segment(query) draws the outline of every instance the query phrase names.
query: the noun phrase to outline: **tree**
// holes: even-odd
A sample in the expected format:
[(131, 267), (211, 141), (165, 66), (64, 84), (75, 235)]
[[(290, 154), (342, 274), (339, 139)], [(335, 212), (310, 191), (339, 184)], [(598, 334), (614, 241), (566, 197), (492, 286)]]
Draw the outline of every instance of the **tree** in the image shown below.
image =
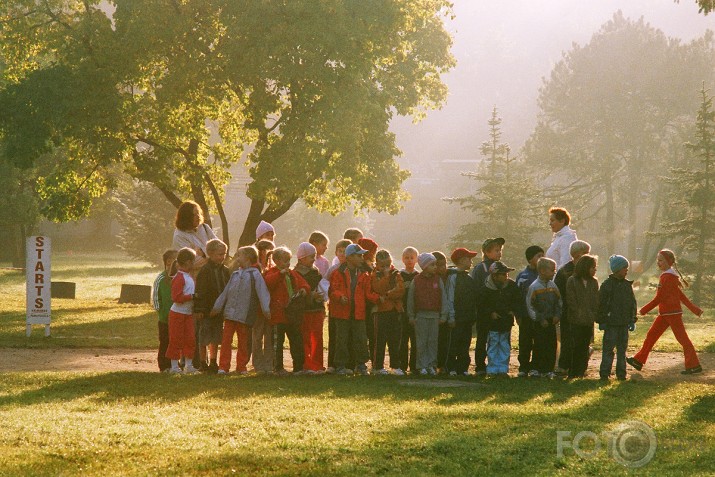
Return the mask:
[(445, 198), (447, 202), (458, 203), (463, 208), (474, 212), (477, 221), (460, 226), (459, 232), (452, 238), (452, 246), (467, 246), (479, 250), (484, 239), (488, 237), (504, 237), (507, 241), (505, 257), (515, 260), (521, 257), (521, 253), (531, 244), (532, 236), (538, 229), (537, 222), (544, 209), (542, 204), (537, 201), (536, 184), (525, 173), (523, 162), (518, 158), (511, 155), (511, 149), (508, 144), (501, 142), (501, 119), (495, 106), (489, 120), (489, 140), (481, 144), (480, 151), (483, 158), (476, 172), (466, 172), (462, 174), (475, 180), (478, 186), (472, 196)]
[(649, 184), (657, 181), (657, 170), (668, 166), (663, 144), (670, 142), (681, 119), (696, 107), (688, 92), (696, 89), (700, 81), (713, 82), (715, 53), (712, 32), (686, 45), (668, 37), (642, 20), (631, 21), (618, 12), (583, 46), (575, 45), (553, 69), (549, 79), (544, 81), (539, 98), (539, 124), (527, 143), (525, 155), (528, 163), (542, 172), (546, 183), (551, 186), (549, 198), (558, 200), (580, 216), (582, 222), (601, 216), (609, 254), (616, 252), (616, 240), (628, 240), (627, 256), (636, 257), (642, 212), (638, 205), (653, 198)]
[[(11, 81), (0, 96), (0, 128), (9, 140), (8, 152), (13, 161), (29, 168), (39, 155), (60, 147), (74, 164), (67, 176), (79, 186), (95, 185), (103, 192), (113, 185), (102, 178), (106, 167), (119, 162), (132, 177), (154, 184), (172, 204), (178, 205), (183, 197), (193, 197), (207, 213), (214, 208), (223, 223), (224, 239), (228, 241), (222, 186), (230, 179), (229, 166), (247, 163), (251, 178), (247, 193), (252, 202), (239, 243), (249, 243), (259, 220), (272, 221), (286, 213), (298, 199), (320, 211), (336, 213), (348, 207), (396, 213), (406, 196), (400, 185), (409, 175), (393, 161), (400, 152), (388, 127), (394, 114), (422, 117), (428, 109), (441, 106), (447, 90), (439, 77), (454, 65), (449, 34), (444, 29), (443, 18), (451, 14), (451, 4), (445, 0), (408, 1), (284, 1), (242, 2), (222, 0), (115, 0), (111, 20), (100, 8), (99, 1), (46, 0), (41, 3), (13, 0), (0, 5), (0, 52), (11, 66), (4, 75)], [(86, 207), (76, 207), (74, 215), (85, 213)]]
[(712, 302), (713, 292), (713, 271), (712, 264), (715, 260), (715, 186), (715, 110), (713, 106), (713, 97), (709, 95), (704, 84), (700, 92), (701, 104), (697, 114), (693, 141), (685, 144), (685, 148), (698, 161), (688, 168), (670, 168), (670, 175), (665, 179), (674, 189), (672, 208), (677, 211), (677, 219), (663, 224), (664, 235), (671, 237), (679, 237), (683, 251), (693, 254), (693, 264), (695, 268), (695, 279), (693, 284), (694, 300), (700, 302), (706, 290), (711, 291), (708, 295)]

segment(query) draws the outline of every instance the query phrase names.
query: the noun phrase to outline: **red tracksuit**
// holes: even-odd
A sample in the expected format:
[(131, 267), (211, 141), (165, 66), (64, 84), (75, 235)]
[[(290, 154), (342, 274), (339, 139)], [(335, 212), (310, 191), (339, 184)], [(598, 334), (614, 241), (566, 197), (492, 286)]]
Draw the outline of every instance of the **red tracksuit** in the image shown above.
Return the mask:
[(173, 304), (169, 313), (169, 342), (166, 354), (166, 357), (172, 360), (179, 360), (182, 356), (186, 358), (193, 358), (195, 347), (195, 335), (194, 322), (192, 314), (193, 306), (193, 295), (195, 288), (195, 284), (193, 279), (190, 274), (179, 271), (172, 281), (171, 290)]
[(640, 312), (641, 316), (647, 313), (657, 305), (659, 314), (649, 329), (641, 349), (634, 357), (638, 362), (645, 364), (654, 345), (667, 328), (671, 328), (677, 340), (683, 348), (685, 356), (685, 367), (689, 369), (700, 365), (695, 349), (685, 330), (682, 319), (682, 313), (681, 302), (696, 315), (702, 315), (702, 310), (688, 299), (682, 291), (678, 276), (670, 270), (661, 274), (656, 296), (653, 300), (641, 308)]

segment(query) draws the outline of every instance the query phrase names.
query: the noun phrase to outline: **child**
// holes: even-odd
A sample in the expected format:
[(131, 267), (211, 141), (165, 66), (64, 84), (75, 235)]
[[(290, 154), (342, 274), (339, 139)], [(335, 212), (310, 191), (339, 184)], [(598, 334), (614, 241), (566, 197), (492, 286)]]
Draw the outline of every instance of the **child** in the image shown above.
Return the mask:
[[(409, 324), (409, 319), (406, 312), (402, 312), (400, 320), (401, 335), (400, 346), (400, 353), (399, 357), (400, 365), (399, 369), (406, 373), (409, 371), (416, 374), (416, 357), (415, 346), (416, 340), (414, 327)], [(415, 269), (419, 252), (416, 248), (409, 246), (402, 251), (402, 260), (404, 267), (400, 272), (403, 282), (406, 290), (414, 277), (419, 274)], [(407, 294), (405, 293), (403, 300), (403, 307), (406, 311), (407, 301)]]
[[(257, 264), (258, 252), (254, 246), (246, 246), (238, 249), (237, 256), (237, 262), (240, 268), (231, 274), (229, 282), (215, 303), (211, 312), (211, 316), (217, 316), (223, 312), (224, 321), (218, 373), (223, 375), (229, 372), (232, 353), (233, 334), (237, 335), (236, 371), (240, 374), (247, 374), (247, 364), (249, 360), (249, 342), (248, 338), (252, 325), (257, 330), (261, 330), (265, 322), (270, 319), (270, 295)], [(269, 342), (265, 348), (260, 346), (263, 334), (259, 334), (253, 342), (255, 351), (253, 355), (254, 369), (260, 372), (266, 370), (261, 365), (261, 357), (272, 352)]]
[(534, 377), (538, 376), (538, 371), (533, 367), (532, 354), (534, 347), (534, 322), (529, 316), (526, 305), (526, 299), (529, 287), (538, 277), (537, 266), (538, 260), (546, 254), (541, 246), (533, 245), (526, 249), (525, 254), (527, 265), (524, 270), (517, 275), (516, 281), (521, 293), (521, 298), (520, 307), (516, 317), (517, 324), (519, 325), (519, 353), (518, 355), (519, 367), (518, 377), (525, 377), (528, 375)]
[[(331, 374), (335, 372), (335, 354), (336, 338), (335, 334), (336, 330), (335, 318), (331, 315), (329, 315), (328, 330), (328, 359), (326, 372)], [(330, 287), (330, 278), (333, 272), (341, 265), (345, 262), (345, 250), (352, 242), (346, 239), (341, 239), (336, 244), (335, 251), (337, 264), (331, 266), (323, 276), (324, 284), (325, 289)], [(352, 361), (347, 364), (352, 364)]]
[(265, 279), (270, 295), (271, 323), (274, 328), (274, 372), (278, 375), (284, 375), (288, 374), (283, 365), (283, 350), (286, 337), (288, 338), (293, 367), (293, 375), (302, 374), (305, 357), (302, 332), (302, 316), (289, 316), (285, 311), (291, 299), (297, 299), (296, 295), (305, 296), (310, 292), (310, 286), (298, 272), (290, 269), (290, 263), (293, 253), (286, 247), (278, 247), (273, 252), (273, 259), (276, 266), (265, 272)]
[(323, 371), (323, 327), (325, 316), (325, 303), (328, 297), (328, 290), (319, 271), (314, 265), (317, 253), (316, 247), (310, 243), (304, 242), (299, 245), (296, 254), (298, 262), (294, 269), (303, 277), (310, 287), (310, 292), (306, 297), (306, 307), (303, 315), (302, 330), (304, 353), (304, 364), (303, 368), (308, 375)]
[(323, 277), (325, 275), (330, 267), (330, 261), (324, 256), (329, 244), (329, 239), (325, 234), (319, 231), (313, 231), (310, 236), (308, 242), (315, 247), (316, 251), (315, 266)]
[(500, 260), (490, 265), (490, 274), (478, 299), (479, 307), (478, 320), (486, 320), (489, 331), (487, 350), (488, 361), (487, 370), (487, 376), (508, 376), (509, 361), (511, 348), (510, 344), (511, 332), (514, 322), (514, 317), (520, 306), (520, 292), (515, 282), (509, 278), (508, 273), (516, 269), (505, 266)]
[[(447, 358), (452, 337), (452, 331), (455, 325), (454, 320), (448, 320), (440, 324), (438, 334), (438, 347), (437, 370), (438, 374), (447, 374), (446, 366)], [(436, 273), (446, 290), (446, 285), (448, 273), (447, 262), (446, 256), (440, 251), (433, 251), (432, 254), (436, 259)]]
[(436, 375), (439, 324), (446, 322), (448, 316), (447, 301), (444, 284), (437, 274), (436, 259), (432, 253), (423, 253), (418, 256), (418, 264), (423, 271), (413, 279), (408, 288), (407, 313), (410, 324), (415, 327), (417, 368), (420, 375)]
[(373, 292), (379, 296), (376, 313), (374, 318), (375, 344), (372, 359), (372, 373), (380, 375), (390, 374), (384, 368), (385, 350), (388, 345), (390, 356), (390, 364), (394, 374), (402, 376), (404, 372), (400, 369), (399, 357), (400, 335), (400, 315), (403, 311), (404, 284), (399, 272), (393, 267), (391, 254), (386, 250), (379, 250), (376, 255), (377, 265), (372, 274), (371, 285)]
[(263, 273), (274, 265), (271, 257), (276, 244), (270, 240), (266, 239), (262, 239), (256, 243), (256, 247), (258, 254), (258, 264), (261, 271)]
[(530, 317), (534, 322), (534, 346), (533, 355), (534, 367), (540, 375), (550, 378), (555, 377), (554, 369), (556, 357), (556, 332), (555, 325), (559, 322), (562, 310), (562, 301), (558, 289), (553, 281), (556, 271), (556, 261), (545, 257), (538, 259), (537, 266), (538, 277), (529, 287), (526, 302), (528, 312)]
[(162, 258), (164, 266), (164, 270), (159, 274), (155, 280), (153, 288), (153, 305), (158, 314), (159, 349), (158, 351), (157, 360), (160, 372), (168, 372), (171, 367), (171, 362), (166, 356), (169, 338), (169, 328), (168, 321), (169, 311), (173, 303), (171, 299), (171, 282), (170, 271), (172, 264), (176, 259), (178, 252), (172, 249), (164, 252)]
[[(489, 268), (492, 263), (501, 259), (504, 245), (506, 240), (498, 236), (498, 238), (489, 238), (484, 241), (482, 245), (482, 252), (483, 258), (482, 262), (475, 266), (470, 274), (475, 282), (475, 284), (478, 295), (484, 287), (489, 274)], [(477, 320), (476, 330), (477, 332), (477, 338), (475, 346), (475, 361), (476, 375), (479, 376), (486, 374), (486, 360), (487, 354), (486, 350), (489, 332), (487, 323), (481, 320)]]
[(666, 249), (660, 251), (657, 257), (657, 265), (661, 272), (657, 293), (653, 300), (640, 309), (640, 315), (645, 315), (657, 305), (659, 313), (648, 331), (641, 349), (634, 357), (626, 359), (628, 363), (639, 371), (646, 362), (651, 349), (666, 329), (670, 327), (684, 351), (685, 359), (685, 370), (680, 374), (688, 375), (702, 372), (702, 368), (693, 345), (688, 336), (683, 324), (681, 302), (697, 316), (701, 316), (703, 312), (700, 308), (692, 303), (682, 291), (683, 284), (687, 287), (687, 283), (678, 270), (674, 253), (670, 250)]
[(364, 375), (368, 374), (365, 362), (369, 359), (365, 323), (367, 301), (373, 302), (377, 301), (377, 296), (371, 291), (369, 274), (363, 267), (363, 255), (368, 252), (356, 244), (351, 244), (345, 249), (346, 261), (330, 277), (329, 301), (330, 311), (330, 316), (335, 318), (336, 332), (335, 364), (338, 374), (347, 375), (354, 372), (347, 367), (351, 348), (355, 362), (355, 372)]
[(193, 296), (195, 292), (195, 282), (191, 275), (194, 265), (196, 253), (193, 249), (186, 247), (179, 250), (176, 260), (178, 270), (172, 281), (171, 290), (172, 305), (169, 314), (169, 342), (165, 356), (171, 360), (171, 368), (169, 372), (176, 375), (183, 371), (179, 367), (179, 359), (183, 357), (185, 361), (183, 373), (192, 374), (198, 372), (193, 366), (193, 357), (195, 349), (195, 335), (193, 315)]
[(572, 355), (571, 364), (569, 368), (568, 379), (585, 377), (588, 364), (590, 343), (593, 332), (593, 328), (599, 305), (598, 281), (595, 277), (597, 269), (597, 257), (586, 254), (580, 257), (575, 265), (573, 275), (568, 278), (566, 286), (566, 301), (571, 329)]
[[(362, 237), (357, 241), (358, 245), (368, 252), (363, 255), (363, 267), (371, 274), (375, 268), (375, 257), (379, 246), (374, 240)], [(375, 316), (374, 318), (375, 307), (369, 304), (366, 308), (366, 321), (365, 319), (366, 332), (368, 339), (368, 351), (371, 360), (374, 355), (375, 333), (374, 326)]]
[[(208, 262), (199, 272), (196, 279), (196, 293), (194, 299), (194, 317), (198, 322), (200, 331), (199, 336), (199, 345), (201, 353), (201, 365), (200, 370), (215, 374), (218, 370), (217, 358), (218, 354), (218, 346), (222, 341), (223, 319), (219, 316), (211, 317), (209, 314), (216, 300), (223, 291), (230, 278), (230, 271), (223, 263), (226, 257), (227, 247), (225, 243), (218, 239), (211, 239), (206, 246), (206, 250), (208, 257)], [(209, 349), (210, 364), (205, 366), (207, 345)]]
[(271, 223), (262, 220), (257, 227), (256, 232), (256, 243), (263, 239), (275, 242), (275, 230)]
[[(563, 307), (557, 338), (558, 338), (560, 345), (559, 355), (556, 370), (556, 375), (563, 375), (568, 374), (571, 366), (573, 354), (573, 338), (571, 334), (571, 323), (568, 312), (568, 306)], [(569, 249), (571, 260), (559, 268), (553, 281), (557, 286), (561, 295), (564, 305), (568, 302), (567, 282), (574, 272), (576, 262), (584, 255), (590, 252), (591, 245), (585, 241), (577, 240), (570, 244)]]
[(472, 259), (478, 254), (465, 248), (456, 248), (451, 255), (451, 259), (455, 266), (449, 269), (445, 287), (448, 301), (448, 321), (455, 323), (451, 331), (451, 340), (447, 356), (445, 367), (450, 376), (469, 376), (468, 370), (470, 362), (469, 352), (472, 336), (472, 328), (476, 320), (476, 295), (474, 283), (468, 272), (472, 267)]
[(626, 380), (626, 351), (628, 343), (628, 332), (634, 330), (634, 325), (637, 319), (636, 312), (636, 301), (632, 286), (632, 281), (626, 279), (629, 263), (625, 257), (618, 255), (612, 255), (609, 259), (609, 265), (612, 273), (603, 283), (599, 291), (599, 308), (597, 320), (600, 329), (604, 331), (602, 353), (602, 360), (600, 368), (600, 377), (601, 381), (607, 381), (610, 377), (614, 356), (614, 346), (617, 352), (616, 375), (618, 380)]
[[(347, 228), (344, 233), (343, 240), (347, 240), (349, 243), (358, 244), (359, 240), (363, 238), (363, 233), (360, 229), (356, 228)], [(331, 264), (333, 266), (339, 266), (340, 262), (340, 258), (336, 255)]]

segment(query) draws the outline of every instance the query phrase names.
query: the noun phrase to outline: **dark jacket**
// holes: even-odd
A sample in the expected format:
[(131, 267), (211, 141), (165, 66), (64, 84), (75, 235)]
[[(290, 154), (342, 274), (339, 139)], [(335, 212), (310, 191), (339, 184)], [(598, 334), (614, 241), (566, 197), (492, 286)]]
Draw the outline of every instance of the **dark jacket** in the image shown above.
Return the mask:
[[(509, 332), (514, 323), (514, 316), (520, 306), (521, 294), (514, 280), (508, 279), (504, 287), (499, 288), (492, 280), (491, 276), (485, 281), (485, 286), (481, 291), (479, 295), (478, 308), (478, 320), (486, 326), (490, 331)], [(490, 317), (493, 312), (497, 313), (500, 316), (495, 320)]]
[(196, 280), (196, 286), (194, 300), (194, 313), (201, 313), (205, 314), (207, 319), (217, 299), (223, 291), (230, 278), (231, 273), (225, 265), (221, 264), (217, 265), (209, 260), (201, 269), (198, 274)]
[(526, 304), (526, 299), (528, 294), (529, 286), (539, 277), (538, 270), (527, 267), (518, 274), (515, 281), (520, 291), (521, 295), (520, 307), (516, 315), (519, 319), (526, 320), (530, 319), (529, 316)]
[[(573, 260), (571, 260), (560, 268), (558, 270), (554, 278), (554, 282), (559, 290), (564, 305), (568, 302), (568, 295), (567, 284), (568, 280), (573, 274), (575, 270), (575, 264)], [(562, 326), (570, 321), (569, 316), (568, 306), (564, 306), (562, 312), (561, 320)]]
[(464, 322), (464, 323), (476, 321), (477, 297), (477, 293), (474, 281), (471, 277), (468, 272), (459, 270), (455, 268), (449, 268), (446, 284), (448, 299), (450, 309), (449, 314), (448, 321)]
[(597, 322), (602, 325), (621, 326), (628, 326), (636, 321), (637, 306), (635, 297), (632, 286), (633, 281), (626, 279), (619, 279), (611, 275), (602, 284), (599, 291), (599, 308)]
[(594, 278), (588, 279), (585, 284), (582, 279), (575, 276), (570, 276), (567, 283), (566, 308), (568, 310), (570, 323), (574, 325), (587, 326), (593, 327), (593, 324), (596, 319), (599, 307), (598, 281)]

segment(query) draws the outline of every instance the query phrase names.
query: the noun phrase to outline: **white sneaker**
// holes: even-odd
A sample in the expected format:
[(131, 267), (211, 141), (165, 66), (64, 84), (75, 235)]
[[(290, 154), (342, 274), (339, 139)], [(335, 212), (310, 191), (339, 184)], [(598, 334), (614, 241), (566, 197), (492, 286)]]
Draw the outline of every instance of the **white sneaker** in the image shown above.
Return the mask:
[(429, 375), (434, 376), (437, 374), (437, 371), (435, 370), (436, 369), (431, 367), (427, 369)]
[(546, 373), (545, 377), (552, 379), (556, 377), (556, 373), (552, 372), (548, 372), (550, 373)]
[(168, 372), (171, 374), (182, 374), (182, 371), (180, 367), (172, 368), (174, 367), (170, 368)]
[(538, 370), (530, 370), (528, 373), (528, 377), (540, 377), (540, 374)]
[(184, 370), (184, 373), (187, 374), (193, 374), (198, 373), (198, 370), (192, 366), (186, 366)]
[(403, 370), (399, 368), (395, 368), (397, 369), (393, 369), (393, 374), (397, 376), (404, 376), (405, 374)]
[(336, 369), (333, 367), (328, 367), (325, 371), (326, 374), (334, 374), (336, 373)]
[(426, 368), (422, 368), (421, 370), (420, 368), (419, 374), (423, 376), (429, 375), (428, 374), (428, 372)]
[(371, 374), (376, 375), (386, 375), (390, 374), (388, 370), (386, 369), (382, 368), (380, 369), (375, 369), (371, 370)]
[(468, 377), (470, 376), (469, 372), (467, 371), (466, 371), (462, 373), (463, 376)]
[(454, 371), (450, 371), (449, 374), (450, 377), (455, 377), (457, 376), (457, 372), (453, 370)]
[(221, 369), (220, 368), (217, 372), (218, 375), (226, 375), (228, 374), (225, 370)]

